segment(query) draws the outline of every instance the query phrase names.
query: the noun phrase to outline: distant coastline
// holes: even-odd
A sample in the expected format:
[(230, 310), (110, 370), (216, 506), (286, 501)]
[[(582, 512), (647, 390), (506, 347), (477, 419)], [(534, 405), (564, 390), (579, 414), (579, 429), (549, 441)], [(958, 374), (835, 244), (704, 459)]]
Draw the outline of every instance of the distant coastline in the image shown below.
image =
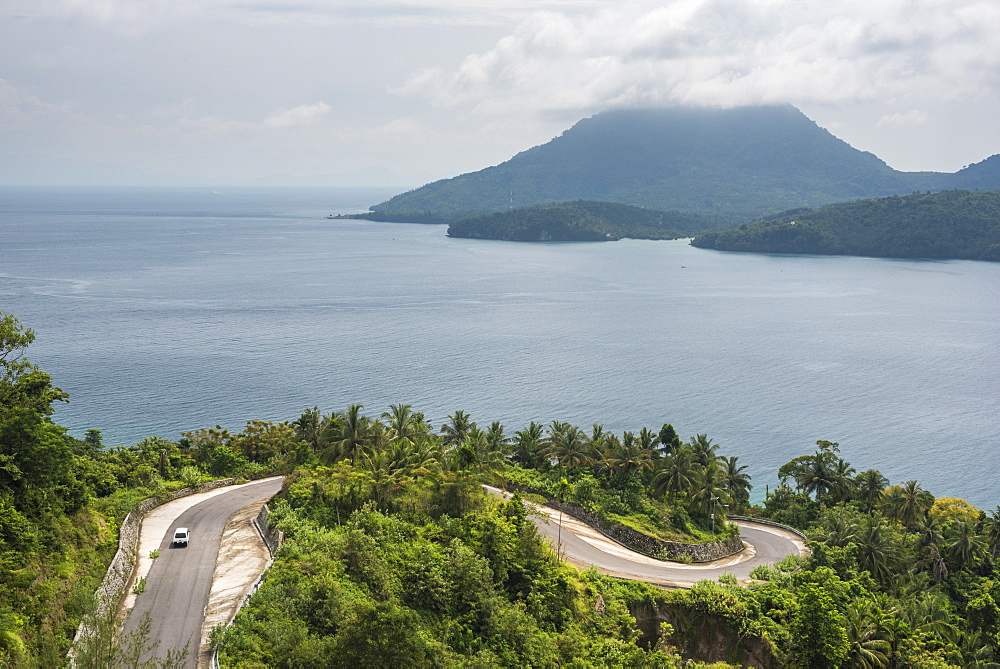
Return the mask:
[(892, 258), (1000, 261), (1000, 191), (978, 192), (956, 190), (888, 197), (827, 206), (817, 210), (802, 209), (785, 212), (727, 230), (706, 232), (697, 236), (692, 245), (701, 248), (727, 251), (832, 255), (849, 255)]

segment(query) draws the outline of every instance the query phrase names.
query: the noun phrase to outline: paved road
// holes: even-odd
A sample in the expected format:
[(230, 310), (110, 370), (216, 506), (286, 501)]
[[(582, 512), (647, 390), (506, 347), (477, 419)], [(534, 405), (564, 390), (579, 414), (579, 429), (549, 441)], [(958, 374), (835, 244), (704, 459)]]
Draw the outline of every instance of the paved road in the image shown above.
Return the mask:
[[(221, 492), (187, 509), (168, 527), (159, 544), (160, 556), (153, 561), (147, 577), (145, 590), (137, 596), (126, 626), (126, 632), (133, 630), (147, 612), (151, 617), (150, 641), (160, 643), (156, 655), (162, 656), (170, 649), (189, 648), (186, 666), (195, 668), (202, 624), (216, 566), (222, 532), (228, 519), (241, 509), (260, 500), (270, 498), (281, 489), (281, 478), (260, 481)], [(173, 529), (178, 526), (187, 526), (192, 533), (188, 547), (170, 547)]]
[[(630, 550), (606, 537), (579, 520), (565, 514), (561, 516), (561, 533), (559, 511), (542, 505), (531, 517), (542, 535), (550, 539), (560, 550), (563, 559), (579, 567), (593, 567), (604, 574), (673, 587), (689, 587), (695, 582), (706, 579), (716, 579), (724, 573), (731, 573), (740, 580), (749, 580), (751, 569), (761, 564), (773, 564), (790, 554), (806, 555), (807, 551), (803, 541), (794, 533), (767, 525), (740, 521), (738, 525), (746, 548), (737, 555), (710, 563), (686, 564), (660, 561)], [(487, 488), (492, 494), (503, 494), (495, 488)]]
[[(156, 655), (163, 657), (168, 649), (188, 648), (187, 667), (195, 667), (200, 636), (219, 553), (220, 541), (227, 520), (240, 510), (261, 500), (270, 498), (280, 490), (282, 480), (278, 478), (212, 492), (212, 496), (187, 508), (168, 525), (150, 522), (147, 526), (162, 534), (158, 544), (160, 556), (150, 564), (144, 592), (136, 596), (125, 631), (132, 631), (148, 612), (151, 621), (150, 642), (160, 642)], [(634, 552), (607, 538), (580, 521), (547, 507), (538, 507), (531, 516), (540, 532), (558, 546), (564, 559), (580, 567), (592, 566), (605, 574), (674, 587), (688, 587), (699, 580), (716, 579), (724, 573), (730, 573), (742, 580), (748, 579), (750, 571), (759, 564), (773, 564), (789, 554), (806, 554), (806, 548), (797, 536), (779, 528), (743, 522), (738, 523), (747, 548), (736, 556), (710, 563), (685, 565), (660, 561)], [(189, 547), (170, 547), (173, 528), (186, 525), (192, 532)], [(499, 490), (489, 489), (495, 494), (503, 494)]]

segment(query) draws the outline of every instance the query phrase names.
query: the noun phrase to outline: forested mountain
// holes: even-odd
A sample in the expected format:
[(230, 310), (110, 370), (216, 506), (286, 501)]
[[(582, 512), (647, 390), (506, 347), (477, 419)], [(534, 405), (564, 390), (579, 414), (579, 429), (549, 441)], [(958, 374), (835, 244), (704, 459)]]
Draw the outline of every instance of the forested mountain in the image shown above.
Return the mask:
[(461, 219), (451, 224), (448, 229), (448, 236), (513, 241), (611, 241), (626, 237), (641, 239), (675, 239), (694, 235), (711, 227), (708, 220), (697, 215), (663, 211), (607, 202), (576, 201), (572, 202), (520, 208)]
[(817, 125), (794, 107), (785, 105), (729, 109), (681, 108), (608, 111), (583, 120), (546, 144), (522, 152), (502, 164), (426, 185), (372, 207), (371, 218), (420, 222), (450, 222), (466, 216), (543, 203), (577, 200), (596, 200), (695, 213), (726, 222), (743, 222), (759, 216), (802, 206), (814, 207), (835, 202), (920, 191), (951, 189), (1000, 189), (1000, 155), (952, 174), (929, 172), (906, 173), (894, 170), (873, 154), (855, 149)]
[(814, 211), (803, 209), (785, 212), (728, 230), (708, 232), (696, 237), (692, 244), (699, 247), (730, 251), (851, 255), (902, 258), (961, 259), (1000, 261), (1000, 191), (974, 192), (956, 190), (866, 200), (828, 206)]

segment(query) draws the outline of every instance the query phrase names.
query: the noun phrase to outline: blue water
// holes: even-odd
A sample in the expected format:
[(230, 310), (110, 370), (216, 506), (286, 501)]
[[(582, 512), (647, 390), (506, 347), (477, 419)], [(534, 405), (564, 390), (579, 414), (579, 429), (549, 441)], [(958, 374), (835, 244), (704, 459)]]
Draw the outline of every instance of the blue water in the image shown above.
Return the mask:
[(856, 469), (878, 468), (894, 482), (916, 479), (938, 496), (960, 496), (983, 508), (1000, 504), (1000, 264), (731, 254), (694, 249), (684, 242), (625, 241), (603, 244), (528, 244), (448, 239), (443, 227), (324, 219), (328, 212), (360, 211), (394, 193), (389, 190), (0, 190), (0, 309), (14, 313), (38, 335), (28, 355), (72, 396), (54, 418), (80, 437), (87, 428), (102, 429), (107, 444), (129, 444), (153, 434), (176, 440), (183, 431), (220, 424), (238, 432), (248, 419), (294, 420), (306, 406), (335, 411), (360, 402), (375, 416), (392, 403), (410, 403), (437, 424), (459, 408), (483, 424), (500, 419), (511, 433), (532, 420), (604, 425), (618, 432), (673, 423), (683, 437), (703, 432), (750, 467), (758, 500), (782, 463), (812, 450), (817, 439), (833, 440)]

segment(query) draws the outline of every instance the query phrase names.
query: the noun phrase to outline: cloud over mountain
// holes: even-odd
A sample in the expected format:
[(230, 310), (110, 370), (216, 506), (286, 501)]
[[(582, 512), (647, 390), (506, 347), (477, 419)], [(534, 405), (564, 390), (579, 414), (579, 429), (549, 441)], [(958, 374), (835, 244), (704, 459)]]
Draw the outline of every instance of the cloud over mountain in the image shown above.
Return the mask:
[(522, 21), (515, 30), (486, 51), (468, 55), (455, 69), (426, 69), (413, 75), (402, 91), (427, 97), (442, 106), (466, 106), (482, 113), (504, 114), (533, 108), (545, 113), (586, 113), (611, 107), (677, 104), (724, 106), (779, 102), (828, 103), (921, 95), (950, 98), (996, 93), (1000, 80), (1000, 5), (990, 0), (961, 0), (945, 3), (928, 0), (847, 0), (835, 3), (795, 0), (679, 0), (667, 3), (636, 0), (602, 5), (587, 13), (538, 12)]

